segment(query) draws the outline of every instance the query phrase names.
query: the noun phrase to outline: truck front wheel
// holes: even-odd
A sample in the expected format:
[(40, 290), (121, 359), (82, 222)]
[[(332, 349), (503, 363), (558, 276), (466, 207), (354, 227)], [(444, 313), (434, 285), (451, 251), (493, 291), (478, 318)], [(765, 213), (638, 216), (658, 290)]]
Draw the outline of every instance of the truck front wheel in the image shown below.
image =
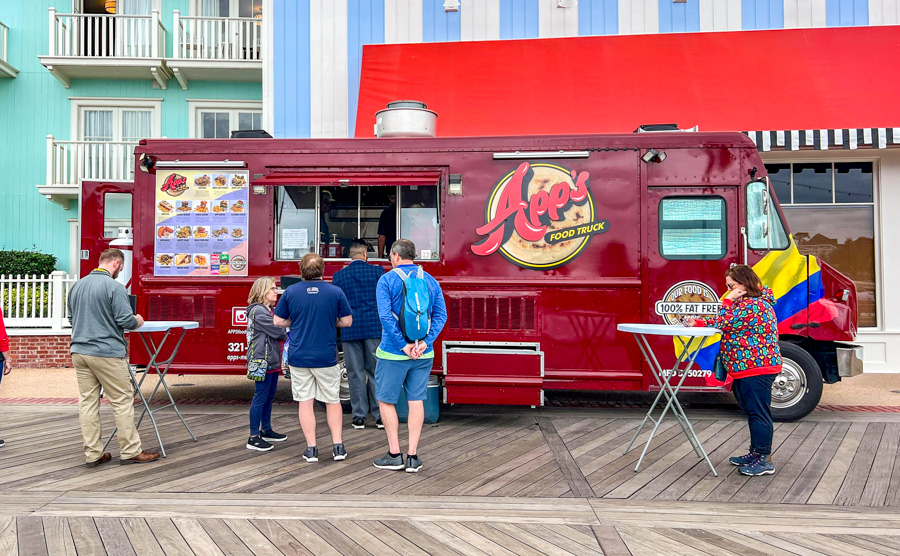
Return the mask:
[(783, 364), (782, 372), (776, 377), (772, 387), (771, 411), (774, 421), (790, 421), (802, 418), (810, 413), (817, 405), (821, 397), (823, 386), (823, 381), (820, 369), (814, 358), (799, 346), (786, 342), (780, 342)]

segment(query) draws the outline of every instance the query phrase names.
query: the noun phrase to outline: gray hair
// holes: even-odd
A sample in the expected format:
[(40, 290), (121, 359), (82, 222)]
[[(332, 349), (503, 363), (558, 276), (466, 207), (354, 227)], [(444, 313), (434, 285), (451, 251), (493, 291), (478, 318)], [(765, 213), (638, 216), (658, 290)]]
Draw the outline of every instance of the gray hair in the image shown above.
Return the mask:
[(390, 252), (393, 254), (397, 254), (403, 260), (414, 260), (416, 255), (416, 249), (414, 244), (411, 240), (405, 239), (398, 239), (392, 244)]
[(349, 248), (349, 254), (351, 258), (362, 258), (366, 255), (368, 248), (368, 244), (358, 243), (353, 243)]

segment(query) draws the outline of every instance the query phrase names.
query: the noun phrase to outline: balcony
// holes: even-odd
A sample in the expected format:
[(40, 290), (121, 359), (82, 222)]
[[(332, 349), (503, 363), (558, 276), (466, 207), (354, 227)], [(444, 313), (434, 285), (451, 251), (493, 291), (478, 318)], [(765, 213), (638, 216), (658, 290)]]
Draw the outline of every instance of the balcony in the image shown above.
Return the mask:
[(8, 27), (0, 21), (0, 78), (15, 78), (18, 72), (19, 71), (8, 63)]
[(173, 56), (165, 62), (184, 90), (191, 80), (244, 81), (259, 82), (262, 78), (261, 43), (261, 20), (257, 18), (215, 17), (182, 17), (179, 11), (175, 9), (173, 28)]
[(39, 56), (41, 63), (68, 89), (71, 79), (152, 79), (164, 90), (170, 77), (165, 61), (166, 30), (160, 20), (158, 11), (154, 10), (147, 16), (92, 14), (57, 14), (55, 8), (49, 8), (49, 56)]
[(68, 201), (78, 198), (81, 180), (112, 181), (133, 181), (135, 168), (134, 155), (135, 142), (103, 141), (58, 141), (51, 135), (47, 135), (47, 163), (45, 184), (37, 186), (40, 194), (68, 209)]

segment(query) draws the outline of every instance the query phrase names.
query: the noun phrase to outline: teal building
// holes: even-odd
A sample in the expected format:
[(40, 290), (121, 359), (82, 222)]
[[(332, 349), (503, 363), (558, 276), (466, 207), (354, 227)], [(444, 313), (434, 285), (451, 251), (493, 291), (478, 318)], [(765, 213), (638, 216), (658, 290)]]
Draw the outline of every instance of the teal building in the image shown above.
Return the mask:
[[(131, 181), (133, 177), (133, 146), (146, 137), (190, 138), (228, 137), (233, 130), (262, 128), (263, 0), (9, 0), (0, 2), (0, 249), (35, 249), (58, 257), (57, 268), (75, 274), (78, 270), (78, 245), (79, 183), (83, 180)], [(106, 235), (114, 237), (118, 226), (130, 224), (130, 198), (109, 199), (105, 221)]]

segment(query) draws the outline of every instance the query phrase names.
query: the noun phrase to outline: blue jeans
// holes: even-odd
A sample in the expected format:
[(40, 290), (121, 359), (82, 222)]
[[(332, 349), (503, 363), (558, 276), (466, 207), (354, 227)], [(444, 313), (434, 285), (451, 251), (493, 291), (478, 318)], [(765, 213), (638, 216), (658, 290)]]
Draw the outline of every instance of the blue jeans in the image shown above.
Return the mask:
[(771, 402), (771, 390), (776, 374), (764, 375), (735, 379), (732, 388), (740, 405), (747, 415), (751, 438), (750, 451), (763, 455), (771, 455), (773, 432), (773, 424), (770, 406)]
[(377, 361), (375, 353), (380, 343), (380, 338), (359, 340), (348, 340), (342, 342), (348, 377), (348, 382), (353, 418), (365, 418), (370, 411), (375, 420), (381, 418), (375, 390), (375, 370)]
[(251, 436), (259, 435), (263, 431), (272, 431), (271, 416), (273, 404), (276, 393), (279, 372), (271, 372), (266, 374), (265, 380), (259, 382), (255, 382), (255, 390), (250, 409), (250, 431)]

